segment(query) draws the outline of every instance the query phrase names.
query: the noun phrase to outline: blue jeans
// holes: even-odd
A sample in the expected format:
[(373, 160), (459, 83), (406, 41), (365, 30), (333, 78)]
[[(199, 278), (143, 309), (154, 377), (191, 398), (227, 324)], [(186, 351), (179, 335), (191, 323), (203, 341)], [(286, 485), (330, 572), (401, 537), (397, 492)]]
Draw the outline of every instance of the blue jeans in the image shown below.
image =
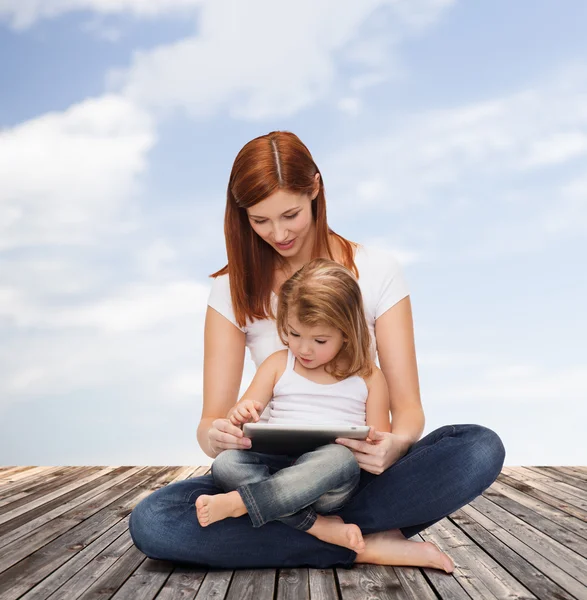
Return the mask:
[[(504, 447), (498, 435), (486, 428), (476, 425), (452, 425), (439, 428), (412, 445), (408, 453), (378, 477), (362, 471), (358, 490), (338, 513), (346, 522), (357, 524), (364, 534), (399, 528), (406, 537), (410, 537), (470, 502), (494, 482), (501, 470), (505, 455)], [(129, 527), (134, 544), (150, 558), (229, 569), (273, 567), (278, 568), (309, 566), (314, 568), (351, 567), (356, 557), (354, 552), (340, 546), (329, 544), (277, 521), (267, 523), (264, 527), (254, 528), (248, 515), (216, 522), (206, 527), (199, 526), (194, 505), (199, 495), (221, 493), (211, 474), (171, 484), (156, 491), (141, 501), (132, 512)]]
[(335, 444), (330, 444), (298, 456), (285, 456), (260, 453), (244, 450), (225, 450), (213, 461), (212, 475), (216, 484), (225, 492), (238, 491), (247, 509), (253, 527), (259, 527), (271, 521), (278, 520), (298, 530), (306, 531), (315, 523), (317, 514), (326, 514), (340, 509), (358, 487), (360, 476), (360, 468), (353, 454), (348, 448)]

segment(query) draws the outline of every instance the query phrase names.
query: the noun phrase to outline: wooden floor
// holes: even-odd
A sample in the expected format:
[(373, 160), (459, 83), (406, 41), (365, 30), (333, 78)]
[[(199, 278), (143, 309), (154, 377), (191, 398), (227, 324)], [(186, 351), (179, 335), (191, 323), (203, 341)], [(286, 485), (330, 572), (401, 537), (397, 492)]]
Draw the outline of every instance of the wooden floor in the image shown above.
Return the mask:
[(206, 467), (0, 467), (0, 599), (56, 599), (200, 600), (206, 598), (236, 600), (373, 599), (428, 600), (505, 599), (587, 599), (587, 467), (529, 467), (505, 468), (495, 484), (480, 498), (422, 533), (421, 538), (435, 543), (452, 556), (457, 566), (452, 576), (430, 569), (362, 565), (347, 569), (325, 570), (305, 569), (218, 571), (181, 567), (148, 559), (132, 545), (127, 526), (129, 513), (139, 500), (163, 485), (206, 472)]

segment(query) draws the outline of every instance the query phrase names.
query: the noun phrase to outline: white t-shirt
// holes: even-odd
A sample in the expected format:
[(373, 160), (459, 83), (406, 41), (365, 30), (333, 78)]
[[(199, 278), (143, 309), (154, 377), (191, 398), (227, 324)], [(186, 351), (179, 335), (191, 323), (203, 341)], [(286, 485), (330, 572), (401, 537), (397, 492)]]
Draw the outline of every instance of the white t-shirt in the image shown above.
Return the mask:
[[(359, 246), (355, 254), (355, 263), (359, 272), (359, 285), (362, 292), (365, 314), (371, 337), (371, 356), (374, 361), (376, 357), (375, 328), (375, 320), (390, 308), (409, 294), (400, 266), (392, 254), (379, 248)], [(269, 318), (252, 322), (248, 321), (244, 327), (239, 327), (246, 335), (245, 344), (257, 369), (268, 356), (279, 350), (287, 349), (278, 336), (275, 320)], [(208, 304), (238, 327), (233, 311), (230, 291), (229, 276), (225, 274), (214, 279), (208, 299)], [(271, 302), (275, 313), (277, 308), (277, 295), (272, 293)]]

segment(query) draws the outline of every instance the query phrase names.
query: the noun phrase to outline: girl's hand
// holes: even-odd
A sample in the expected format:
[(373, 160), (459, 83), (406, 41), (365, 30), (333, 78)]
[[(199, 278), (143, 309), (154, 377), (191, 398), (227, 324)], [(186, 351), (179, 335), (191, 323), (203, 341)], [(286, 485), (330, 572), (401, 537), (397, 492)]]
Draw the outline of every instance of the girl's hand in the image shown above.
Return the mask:
[(337, 438), (336, 442), (349, 448), (353, 453), (360, 467), (365, 470), (376, 475), (380, 474), (396, 462), (406, 453), (411, 444), (403, 437), (392, 433), (376, 431), (372, 426), (366, 441), (347, 439), (349, 438)]
[(245, 399), (238, 402), (228, 413), (228, 418), (233, 425), (238, 426), (251, 421), (256, 422), (259, 420), (259, 416), (258, 411), (263, 411), (263, 406), (259, 401)]
[(208, 431), (208, 443), (211, 450), (217, 455), (224, 450), (229, 449), (249, 449), (251, 446), (251, 439), (244, 436), (242, 429), (232, 424), (228, 418), (214, 420), (211, 427)]

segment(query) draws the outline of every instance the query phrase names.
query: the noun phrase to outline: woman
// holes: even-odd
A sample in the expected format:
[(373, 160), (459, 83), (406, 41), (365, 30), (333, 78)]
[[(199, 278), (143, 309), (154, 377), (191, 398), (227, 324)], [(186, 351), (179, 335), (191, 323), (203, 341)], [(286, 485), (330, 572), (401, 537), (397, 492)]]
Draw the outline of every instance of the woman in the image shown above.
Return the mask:
[(502, 467), (505, 454), (500, 438), (491, 430), (475, 425), (447, 425), (419, 439), (425, 423), (420, 399), (410, 299), (400, 269), (390, 256), (348, 241), (328, 228), (323, 180), (306, 146), (291, 132), (273, 132), (248, 142), (236, 157), (228, 184), (225, 226), (228, 265), (216, 273), (208, 304), (205, 327), (203, 412), (197, 435), (201, 448), (212, 458), (227, 449), (247, 449), (251, 442), (225, 417), (238, 398), (246, 346), (257, 367), (270, 355), (283, 348), (273, 319), (280, 285), (313, 257), (332, 258), (358, 275), (371, 337), (371, 356), (377, 355), (390, 392), (391, 432), (376, 432), (373, 443), (348, 440), (338, 441), (352, 450), (362, 470), (359, 490), (338, 514), (345, 522), (356, 523), (364, 533), (365, 549), (359, 556), (347, 548), (331, 545), (276, 521), (255, 529), (247, 516), (226, 520), (205, 528), (199, 526), (194, 505), (199, 496), (220, 493), (211, 476), (197, 477), (161, 488), (143, 500), (132, 512), (129, 528), (136, 546), (151, 558), (201, 564), (221, 568), (290, 567), (306, 565), (317, 568), (351, 565), (355, 562), (411, 565), (409, 553), (404, 552), (405, 540), (471, 501), (494, 482)]

